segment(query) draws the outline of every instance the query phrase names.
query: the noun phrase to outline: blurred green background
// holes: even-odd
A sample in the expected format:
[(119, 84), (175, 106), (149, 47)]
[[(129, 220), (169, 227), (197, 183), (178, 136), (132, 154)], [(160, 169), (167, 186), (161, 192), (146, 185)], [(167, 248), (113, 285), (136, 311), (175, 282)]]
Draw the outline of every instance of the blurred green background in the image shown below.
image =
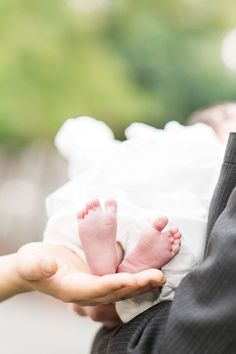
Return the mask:
[(221, 55), (222, 41), (227, 32), (236, 25), (236, 7), (235, 0), (220, 1), (216, 0), (155, 0), (66, 0), (62, 1), (0, 0), (0, 140), (2, 144), (23, 143), (33, 141), (38, 138), (52, 141), (59, 127), (65, 119), (82, 115), (89, 115), (105, 121), (115, 131), (117, 138), (122, 138), (124, 129), (131, 121), (142, 121), (161, 128), (166, 121), (175, 119), (183, 123), (191, 111), (219, 100), (236, 100), (236, 76), (225, 67)]
[[(216, 101), (236, 100), (236, 75), (225, 66), (222, 57), (222, 42), (230, 30), (236, 26), (236, 0), (56, 0), (0, 0), (0, 238), (0, 255), (16, 251), (24, 243), (42, 240), (46, 222), (45, 197), (68, 180), (66, 164), (53, 148), (53, 139), (60, 126), (67, 118), (88, 115), (105, 121), (115, 132), (117, 138), (122, 138), (124, 128), (133, 121), (140, 121), (162, 128), (166, 121), (176, 119), (183, 123), (192, 111)], [(0, 331), (1, 335), (1, 353), (47, 354), (54, 353), (87, 354), (97, 326), (84, 318), (74, 317), (63, 308), (61, 303), (54, 303), (52, 299), (38, 294), (29, 293), (12, 299), (1, 305)]]

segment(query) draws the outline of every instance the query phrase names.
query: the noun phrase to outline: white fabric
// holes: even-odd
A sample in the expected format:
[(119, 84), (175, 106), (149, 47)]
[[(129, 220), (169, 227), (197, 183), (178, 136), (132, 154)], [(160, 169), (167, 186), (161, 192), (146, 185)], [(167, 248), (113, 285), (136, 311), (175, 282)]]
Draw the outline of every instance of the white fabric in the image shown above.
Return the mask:
[(45, 232), (45, 241), (50, 242), (67, 244), (81, 255), (81, 246), (78, 234), (76, 215), (77, 211), (83, 207), (88, 200), (95, 197), (103, 201), (109, 197), (114, 197), (118, 203), (118, 226), (117, 239), (122, 245), (127, 255), (137, 242), (142, 231), (155, 218), (159, 215), (166, 215), (170, 222), (168, 226), (178, 226), (182, 234), (183, 239), (180, 253), (162, 269), (166, 275), (167, 281), (159, 296), (154, 292), (121, 302), (116, 305), (119, 316), (125, 322), (159, 301), (172, 299), (176, 288), (183, 277), (195, 266), (201, 261), (205, 244), (205, 234), (209, 205), (215, 184), (219, 173), (224, 147), (217, 139), (212, 129), (200, 123), (187, 128), (175, 122), (169, 122), (163, 130), (159, 130), (140, 123), (135, 123), (126, 129), (127, 140), (123, 142), (115, 141), (112, 133), (106, 125), (91, 118), (83, 117), (66, 121), (60, 130), (56, 138), (56, 144), (61, 154), (68, 159), (71, 181), (49, 196), (46, 203), (49, 219)]

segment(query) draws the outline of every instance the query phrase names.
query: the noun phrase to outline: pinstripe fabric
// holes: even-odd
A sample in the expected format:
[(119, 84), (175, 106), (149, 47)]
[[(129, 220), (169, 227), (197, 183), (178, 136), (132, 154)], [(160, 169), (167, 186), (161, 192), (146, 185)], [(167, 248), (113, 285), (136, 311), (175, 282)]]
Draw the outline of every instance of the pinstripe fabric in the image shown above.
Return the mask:
[[(149, 354), (158, 344), (158, 338), (162, 338), (165, 327), (166, 320), (167, 320), (171, 302), (167, 301), (160, 304), (152, 308), (152, 311), (149, 309), (136, 317), (129, 322), (113, 330), (110, 330), (103, 327), (97, 334), (95, 338), (92, 350), (92, 354), (114, 354), (133, 353), (131, 354), (142, 353)], [(156, 337), (156, 333), (160, 333), (160, 335)], [(147, 336), (144, 335), (147, 331)], [(159, 321), (156, 321), (157, 317)], [(152, 330), (153, 336), (151, 333)]]
[(235, 163), (236, 165), (236, 133), (231, 133), (228, 142), (225, 154), (220, 176), (213, 196), (209, 213), (208, 221), (207, 234), (207, 240), (209, 238), (212, 228), (216, 221), (219, 215), (221, 214), (225, 207), (229, 197), (232, 191), (235, 186), (236, 174)]
[(236, 354), (236, 239), (236, 133), (231, 133), (228, 144), (220, 177), (213, 197), (209, 215), (208, 233), (209, 239), (204, 262), (184, 278), (177, 290), (173, 303), (167, 302), (159, 304), (149, 309), (121, 327), (111, 330), (102, 329), (96, 336), (91, 354), (206, 354)]
[(166, 328), (165, 335), (163, 340), (161, 354), (173, 354), (196, 353), (207, 354), (232, 354), (236, 353), (236, 340), (235, 336), (236, 330), (236, 133), (232, 133), (229, 139), (219, 181), (214, 194), (209, 214), (208, 233), (210, 235), (205, 256), (205, 261), (195, 270), (190, 273), (182, 282), (179, 287), (172, 305)]

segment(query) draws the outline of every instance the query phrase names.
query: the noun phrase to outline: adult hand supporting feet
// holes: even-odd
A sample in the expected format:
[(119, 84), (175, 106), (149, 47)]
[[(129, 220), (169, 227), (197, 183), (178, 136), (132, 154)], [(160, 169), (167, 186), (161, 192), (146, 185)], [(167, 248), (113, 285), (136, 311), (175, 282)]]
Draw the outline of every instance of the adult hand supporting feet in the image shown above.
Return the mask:
[(165, 281), (163, 273), (159, 270), (151, 269), (135, 274), (122, 273), (99, 276), (90, 274), (86, 263), (76, 254), (68, 248), (58, 245), (39, 243), (32, 243), (24, 246), (18, 251), (17, 268), (21, 277), (26, 281), (30, 288), (48, 294), (65, 302), (74, 302), (84, 306), (118, 301), (149, 291), (155, 287), (162, 286)]

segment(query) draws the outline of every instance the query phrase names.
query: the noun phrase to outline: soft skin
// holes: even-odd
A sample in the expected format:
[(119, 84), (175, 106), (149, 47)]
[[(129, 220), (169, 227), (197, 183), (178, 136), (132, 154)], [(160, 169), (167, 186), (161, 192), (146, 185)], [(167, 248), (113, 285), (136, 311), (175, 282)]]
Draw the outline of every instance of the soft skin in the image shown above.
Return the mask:
[(86, 263), (77, 255), (73, 251), (63, 246), (40, 243), (31, 243), (24, 246), (15, 254), (0, 257), (0, 302), (16, 294), (33, 290), (37, 290), (50, 295), (65, 302), (73, 302), (85, 306), (118, 301), (124, 299), (149, 291), (155, 287), (162, 286), (165, 281), (164, 274), (160, 271), (155, 269), (151, 269), (135, 274), (122, 273), (100, 276), (96, 276), (89, 273)]

